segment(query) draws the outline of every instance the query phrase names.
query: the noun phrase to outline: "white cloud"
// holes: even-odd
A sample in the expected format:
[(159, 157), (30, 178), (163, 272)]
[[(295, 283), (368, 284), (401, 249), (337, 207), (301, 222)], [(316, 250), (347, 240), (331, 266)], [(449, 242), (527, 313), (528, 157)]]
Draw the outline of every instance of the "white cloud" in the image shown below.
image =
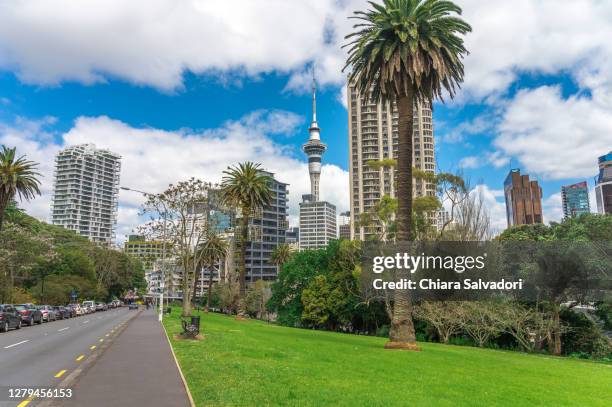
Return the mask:
[[(370, 8), (365, 0), (317, 0), (294, 2), (279, 0), (237, 0), (233, 1), (197, 0), (186, 2), (167, 0), (94, 0), (86, 2), (75, 0), (32, 0), (25, 2), (0, 2), (0, 68), (14, 70), (24, 82), (51, 85), (69, 80), (90, 83), (103, 81), (110, 76), (168, 91), (180, 88), (184, 71), (207, 73), (225, 80), (230, 76), (256, 76), (261, 73), (275, 71), (293, 74), (287, 89), (304, 89), (309, 82), (306, 66), (316, 60), (317, 76), (322, 84), (344, 85), (345, 75), (340, 72), (345, 62), (344, 35), (352, 31), (353, 20), (348, 19), (354, 10)], [(612, 3), (593, 0), (566, 1), (550, 0), (483, 1), (479, 0), (461, 0), (465, 18), (474, 28), (465, 41), (470, 54), (466, 59), (466, 78), (463, 96), (478, 99), (503, 94), (519, 72), (557, 73), (570, 70), (583, 86), (612, 88), (610, 78), (612, 51)]]
[(552, 194), (546, 198), (542, 200), (542, 207), (543, 217), (544, 223), (549, 223), (553, 221), (560, 222), (563, 218), (563, 213), (561, 193), (560, 192)]
[[(276, 179), (289, 184), (290, 219), (296, 222), (301, 195), (309, 192), (309, 179), (307, 165), (301, 154), (275, 143), (268, 135), (272, 133), (293, 134), (303, 119), (293, 113), (282, 111), (258, 111), (247, 115), (238, 121), (229, 121), (219, 128), (195, 132), (186, 129), (168, 131), (151, 128), (136, 128), (105, 116), (97, 117), (79, 117), (69, 131), (61, 135), (62, 145), (49, 142), (45, 144), (40, 140), (38, 131), (17, 130), (8, 126), (0, 127), (0, 142), (10, 145), (16, 145), (19, 151), (31, 159), (41, 163), (41, 171), (44, 175), (43, 184), (43, 196), (24, 206), (29, 212), (42, 219), (48, 219), (52, 187), (53, 159), (62, 146), (94, 142), (99, 148), (106, 148), (122, 155), (121, 185), (149, 192), (162, 191), (168, 184), (194, 176), (213, 182), (219, 182), (223, 171), (228, 165), (249, 160), (262, 163), (263, 167), (276, 174)], [(339, 211), (348, 210), (348, 172), (334, 165), (324, 165), (322, 170), (321, 197), (337, 205)], [(137, 215), (137, 208), (142, 202), (142, 196), (134, 192), (120, 191), (117, 235), (128, 234), (140, 221)]]
[(481, 166), (480, 159), (480, 157), (474, 156), (469, 156), (462, 158), (459, 162), (459, 167), (462, 168), (477, 168)]
[(610, 149), (612, 129), (612, 104), (608, 105), (594, 95), (590, 98), (586, 96), (572, 96), (567, 99), (563, 99), (559, 87), (544, 86), (534, 89), (520, 91), (510, 103), (499, 126), (499, 134), (492, 144), (499, 149), (498, 155), (516, 157), (526, 172), (534, 173), (546, 179), (558, 179), (584, 177), (590, 177), (597, 172), (596, 157)]
[(492, 189), (485, 184), (480, 184), (475, 186), (471, 193), (478, 193), (482, 197), (483, 203), (489, 214), (491, 222), (490, 228), (493, 235), (497, 234), (507, 227), (506, 211), (503, 190), (498, 190)]

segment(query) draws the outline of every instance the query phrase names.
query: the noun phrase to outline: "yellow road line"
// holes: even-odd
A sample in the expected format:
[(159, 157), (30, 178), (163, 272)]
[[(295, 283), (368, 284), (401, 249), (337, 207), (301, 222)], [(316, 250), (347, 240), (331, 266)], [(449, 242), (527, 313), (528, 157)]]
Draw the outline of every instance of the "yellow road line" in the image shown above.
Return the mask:
[(76, 358), (76, 360), (77, 362), (82, 360), (85, 356), (84, 355), (80, 355), (80, 356)]
[(93, 345), (89, 348), (92, 350), (94, 350), (96, 347), (96, 345)]
[(103, 342), (104, 340), (102, 337), (99, 341), (99, 342)]
[(66, 371), (65, 369), (60, 371), (53, 377), (57, 378), (60, 378)]
[(108, 334), (105, 334), (106, 337), (109, 337), (110, 334), (106, 333)]
[(33, 397), (26, 399), (21, 402), (16, 406), (18, 407), (24, 407), (28, 405), (33, 399)]

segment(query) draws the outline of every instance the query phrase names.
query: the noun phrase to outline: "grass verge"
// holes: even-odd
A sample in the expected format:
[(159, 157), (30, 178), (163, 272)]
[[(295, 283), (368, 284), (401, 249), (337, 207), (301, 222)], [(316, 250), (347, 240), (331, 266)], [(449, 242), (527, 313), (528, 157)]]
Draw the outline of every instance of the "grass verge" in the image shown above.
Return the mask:
[(422, 343), (422, 353), (383, 350), (385, 339), (282, 327), (258, 321), (241, 322), (223, 315), (202, 313), (202, 330), (207, 339), (200, 341), (173, 340), (172, 334), (181, 332), (179, 309), (174, 309), (172, 315), (163, 321), (197, 406), (221, 405), (364, 406), (461, 406), (608, 406), (612, 396), (612, 366), (584, 361), (504, 351), (428, 343)]

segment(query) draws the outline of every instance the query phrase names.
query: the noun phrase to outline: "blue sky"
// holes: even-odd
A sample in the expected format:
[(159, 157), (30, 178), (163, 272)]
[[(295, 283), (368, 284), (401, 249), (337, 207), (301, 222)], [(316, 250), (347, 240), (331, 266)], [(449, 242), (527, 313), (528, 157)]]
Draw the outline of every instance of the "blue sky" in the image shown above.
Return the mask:
[[(317, 113), (323, 139), (330, 146), (324, 157), (322, 195), (345, 211), (348, 207), (348, 174), (347, 113), (345, 109), (342, 38), (351, 28), (346, 18), (352, 10), (364, 7), (361, 0), (296, 2), (292, 8), (277, 0), (234, 1), (240, 12), (224, 3), (203, 0), (186, 5), (163, 0), (133, 2), (131, 6), (119, 1), (94, 2), (90, 8), (75, 2), (69, 13), (56, 8), (53, 1), (30, 1), (29, 7), (0, 0), (0, 143), (13, 145), (39, 162), (45, 175), (42, 198), (25, 206), (39, 218), (48, 218), (53, 154), (66, 145), (88, 141), (118, 151), (123, 157), (122, 185), (156, 191), (168, 183), (192, 175), (216, 182), (223, 168), (239, 160), (256, 159), (277, 173), (278, 178), (291, 184), (291, 221), (295, 223), (299, 198), (309, 187), (302, 147), (311, 115), (309, 72), (314, 62), (319, 85)], [(509, 167), (518, 167), (539, 180), (544, 192), (545, 219), (558, 220), (561, 215), (559, 186), (593, 178), (597, 171), (596, 158), (612, 148), (612, 44), (612, 6), (585, 0), (556, 7), (554, 1), (479, 2), (459, 1), (475, 31), (465, 39), (471, 53), (466, 60), (466, 82), (456, 101), (434, 107), (434, 129), (438, 170), (462, 171), (487, 202), (495, 228), (505, 227), (502, 184)], [(141, 197), (125, 194), (120, 197), (119, 236), (128, 233), (139, 221), (137, 213)], [(53, 20), (40, 20), (47, 13), (53, 13)], [(256, 19), (264, 9), (267, 17)]]

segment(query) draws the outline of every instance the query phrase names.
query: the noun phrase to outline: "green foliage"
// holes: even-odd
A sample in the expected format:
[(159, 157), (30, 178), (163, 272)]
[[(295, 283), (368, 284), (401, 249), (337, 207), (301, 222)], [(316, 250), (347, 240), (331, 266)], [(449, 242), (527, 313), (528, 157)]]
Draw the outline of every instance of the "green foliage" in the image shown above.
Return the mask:
[(0, 233), (0, 302), (12, 302), (11, 293), (18, 289), (30, 296), (37, 302), (62, 304), (70, 301), (70, 294), (73, 290), (77, 292), (80, 299), (92, 299), (105, 300), (123, 295), (130, 288), (143, 289), (146, 285), (143, 266), (140, 262), (121, 252), (96, 245), (68, 230), (40, 222), (21, 211), (15, 210), (7, 219), (6, 227)]

